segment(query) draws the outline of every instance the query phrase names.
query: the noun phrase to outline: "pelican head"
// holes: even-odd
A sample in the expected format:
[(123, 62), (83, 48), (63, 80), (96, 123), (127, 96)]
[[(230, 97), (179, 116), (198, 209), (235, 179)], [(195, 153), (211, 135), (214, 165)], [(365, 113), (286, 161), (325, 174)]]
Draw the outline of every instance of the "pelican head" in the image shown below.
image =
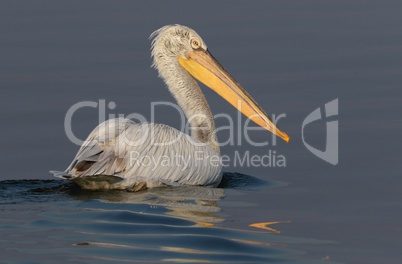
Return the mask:
[(186, 114), (187, 118), (192, 119), (192, 116), (201, 114), (207, 117), (203, 119), (196, 118), (190, 121), (192, 127), (198, 127), (209, 123), (209, 133), (203, 132), (197, 132), (197, 138), (205, 142), (209, 139), (215, 139), (214, 126), (214, 122), (208, 105), (205, 99), (193, 77), (214, 91), (258, 125), (280, 137), (288, 143), (290, 137), (285, 133), (279, 130), (260, 106), (256, 102), (220, 64), (209, 52), (207, 46), (200, 36), (193, 29), (180, 25), (167, 25), (152, 33), (151, 38), (153, 38), (152, 47), (153, 67), (157, 69), (160, 77), (162, 77), (172, 93)]

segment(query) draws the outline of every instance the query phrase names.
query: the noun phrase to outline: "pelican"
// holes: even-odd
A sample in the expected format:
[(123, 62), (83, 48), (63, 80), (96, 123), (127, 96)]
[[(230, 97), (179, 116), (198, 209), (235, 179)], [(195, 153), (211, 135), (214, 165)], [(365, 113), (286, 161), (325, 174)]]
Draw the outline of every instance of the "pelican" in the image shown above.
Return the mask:
[(211, 54), (202, 38), (191, 28), (180, 25), (167, 25), (153, 32), (150, 37), (152, 41), (151, 50), (153, 61), (153, 65), (182, 109), (191, 127), (190, 135), (163, 124), (145, 123), (137, 123), (129, 119), (121, 118), (107, 120), (96, 127), (90, 134), (67, 169), (63, 172), (53, 171), (54, 176), (71, 180), (79, 184), (83, 189), (124, 189), (134, 191), (167, 185), (172, 186), (184, 185), (216, 187), (220, 183), (222, 176), (222, 165), (220, 161), (220, 150), (215, 129), (214, 119), (208, 104), (195, 79), (207, 86), (257, 124), (288, 142), (289, 136), (278, 129), (261, 107), (254, 100), (219, 63)]

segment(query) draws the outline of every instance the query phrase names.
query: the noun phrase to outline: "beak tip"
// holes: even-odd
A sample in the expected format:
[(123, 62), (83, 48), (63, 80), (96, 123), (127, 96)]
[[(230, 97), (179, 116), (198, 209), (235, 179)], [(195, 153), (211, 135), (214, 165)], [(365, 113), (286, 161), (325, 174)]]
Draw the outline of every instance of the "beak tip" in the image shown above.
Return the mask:
[(285, 133), (283, 133), (282, 139), (285, 141), (287, 142), (285, 143), (289, 143), (290, 139), (290, 137)]

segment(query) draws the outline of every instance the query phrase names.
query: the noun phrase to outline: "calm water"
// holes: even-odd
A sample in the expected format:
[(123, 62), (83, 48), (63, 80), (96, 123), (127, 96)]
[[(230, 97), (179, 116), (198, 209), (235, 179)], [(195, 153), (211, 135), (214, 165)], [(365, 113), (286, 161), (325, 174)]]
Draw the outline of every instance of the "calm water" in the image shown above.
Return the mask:
[[(402, 168), (400, 156), (402, 127), (402, 3), (398, 1), (278, 1), (245, 3), (232, 1), (174, 2), (39, 1), (31, 2), (1, 1), (0, 6), (0, 118), (1, 122), (0, 197), (0, 262), (50, 262), (61, 259), (91, 262), (125, 260), (144, 262), (170, 261), (251, 262), (290, 262), (399, 263), (402, 259)], [(123, 192), (85, 192), (68, 183), (52, 180), (49, 170), (62, 170), (68, 165), (78, 148), (68, 139), (64, 130), (64, 116), (73, 104), (87, 100), (97, 102), (102, 99), (116, 104), (116, 109), (107, 109), (106, 115), (140, 113), (150, 118), (151, 102), (174, 100), (151, 67), (149, 34), (164, 24), (179, 23), (193, 27), (203, 37), (212, 53), (270, 114), (287, 113), (277, 124), (292, 137), (290, 143), (279, 142), (274, 146), (257, 147), (244, 141), (244, 135), (235, 133), (236, 145), (222, 147), (221, 153), (232, 157), (234, 152), (263, 156), (270, 150), (286, 158), (286, 167), (230, 164), (224, 171), (252, 175), (226, 174), (222, 188), (166, 188), (135, 194)], [(326, 121), (339, 120), (339, 163), (334, 166), (316, 157), (303, 145), (302, 122), (313, 110), (339, 98), (339, 115), (310, 124), (304, 131), (306, 142), (320, 150), (325, 149)], [(86, 108), (73, 115), (73, 133), (82, 140), (99, 122), (97, 109)], [(236, 111), (207, 88), (202, 87), (214, 114), (225, 113), (236, 117)], [(174, 109), (159, 107), (156, 121), (178, 127), (180, 122)], [(263, 141), (272, 136), (262, 130), (250, 133), (254, 141)], [(219, 139), (228, 140), (229, 131), (220, 131)], [(217, 119), (217, 126), (227, 125), (224, 120)], [(256, 223), (272, 223), (267, 225), (249, 226)]]
[[(276, 235), (281, 231), (274, 229), (282, 223), (269, 222), (265, 223), (251, 223), (255, 227), (230, 228), (221, 223), (230, 219), (221, 211), (220, 203), (224, 196), (240, 194), (233, 188), (274, 188), (282, 183), (266, 182), (244, 175), (226, 174), (223, 185), (219, 188), (187, 187), (153, 189), (149, 191), (134, 193), (122, 191), (96, 192), (83, 191), (74, 185), (55, 180), (3, 181), (0, 185), (2, 193), (1, 255), (3, 260), (14, 262), (32, 260), (36, 262), (51, 262), (63, 260), (86, 262), (158, 262), (163, 261), (167, 262), (258, 263), (301, 263), (323, 263), (303, 256), (305, 252), (294, 250), (288, 247), (293, 244), (325, 245), (332, 242)], [(225, 204), (227, 208), (234, 207), (237, 211), (254, 204), (243, 203)]]

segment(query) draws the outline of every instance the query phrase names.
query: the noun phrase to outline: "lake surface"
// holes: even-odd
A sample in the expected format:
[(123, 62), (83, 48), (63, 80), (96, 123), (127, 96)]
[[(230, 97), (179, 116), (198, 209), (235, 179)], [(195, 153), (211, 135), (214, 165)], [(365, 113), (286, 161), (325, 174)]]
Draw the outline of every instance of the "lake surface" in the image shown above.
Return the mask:
[[(401, 1), (279, 1), (255, 1), (251, 3), (231, 1), (204, 1), (200, 3), (180, 1), (140, 3), (129, 1), (41, 1), (29, 2), (3, 1), (0, 5), (0, 118), (1, 122), (0, 197), (0, 263), (75, 260), (82, 263), (127, 261), (138, 262), (190, 262), (289, 263), (399, 263), (402, 259), (402, 162), (400, 153), (402, 128), (402, 6)], [(55, 180), (47, 171), (65, 169), (79, 148), (67, 137), (64, 126), (65, 115), (72, 105), (83, 101), (115, 103), (116, 107), (104, 109), (106, 117), (139, 112), (150, 121), (153, 102), (174, 100), (151, 66), (149, 34), (162, 26), (174, 23), (188, 25), (199, 33), (217, 59), (247, 90), (269, 114), (287, 114), (277, 124), (292, 140), (260, 147), (250, 144), (243, 133), (234, 133), (235, 144), (222, 146), (221, 152), (234, 160), (235, 153), (261, 156), (272, 154), (286, 158), (286, 166), (228, 163), (223, 183), (217, 189), (188, 187), (157, 189), (138, 193), (116, 192), (90, 192), (81, 190), (71, 183)], [(338, 115), (323, 118), (304, 127), (304, 141), (320, 151), (325, 151), (326, 122), (339, 121), (339, 162), (333, 165), (317, 157), (306, 148), (302, 137), (303, 122), (311, 112), (338, 98)], [(75, 112), (72, 120), (74, 136), (83, 140), (99, 122), (99, 109), (89, 107)], [(214, 114), (225, 113), (236, 118), (237, 111), (207, 88), (201, 86)], [(155, 108), (157, 118), (153, 121), (179, 127), (180, 121), (176, 110), (162, 106)], [(271, 134), (264, 131), (252, 131), (249, 136), (256, 142), (272, 142)], [(229, 131), (223, 130), (217, 134), (222, 142), (229, 138)], [(228, 125), (225, 120), (217, 118), (217, 127)], [(239, 128), (247, 121), (243, 118), (233, 124)]]

